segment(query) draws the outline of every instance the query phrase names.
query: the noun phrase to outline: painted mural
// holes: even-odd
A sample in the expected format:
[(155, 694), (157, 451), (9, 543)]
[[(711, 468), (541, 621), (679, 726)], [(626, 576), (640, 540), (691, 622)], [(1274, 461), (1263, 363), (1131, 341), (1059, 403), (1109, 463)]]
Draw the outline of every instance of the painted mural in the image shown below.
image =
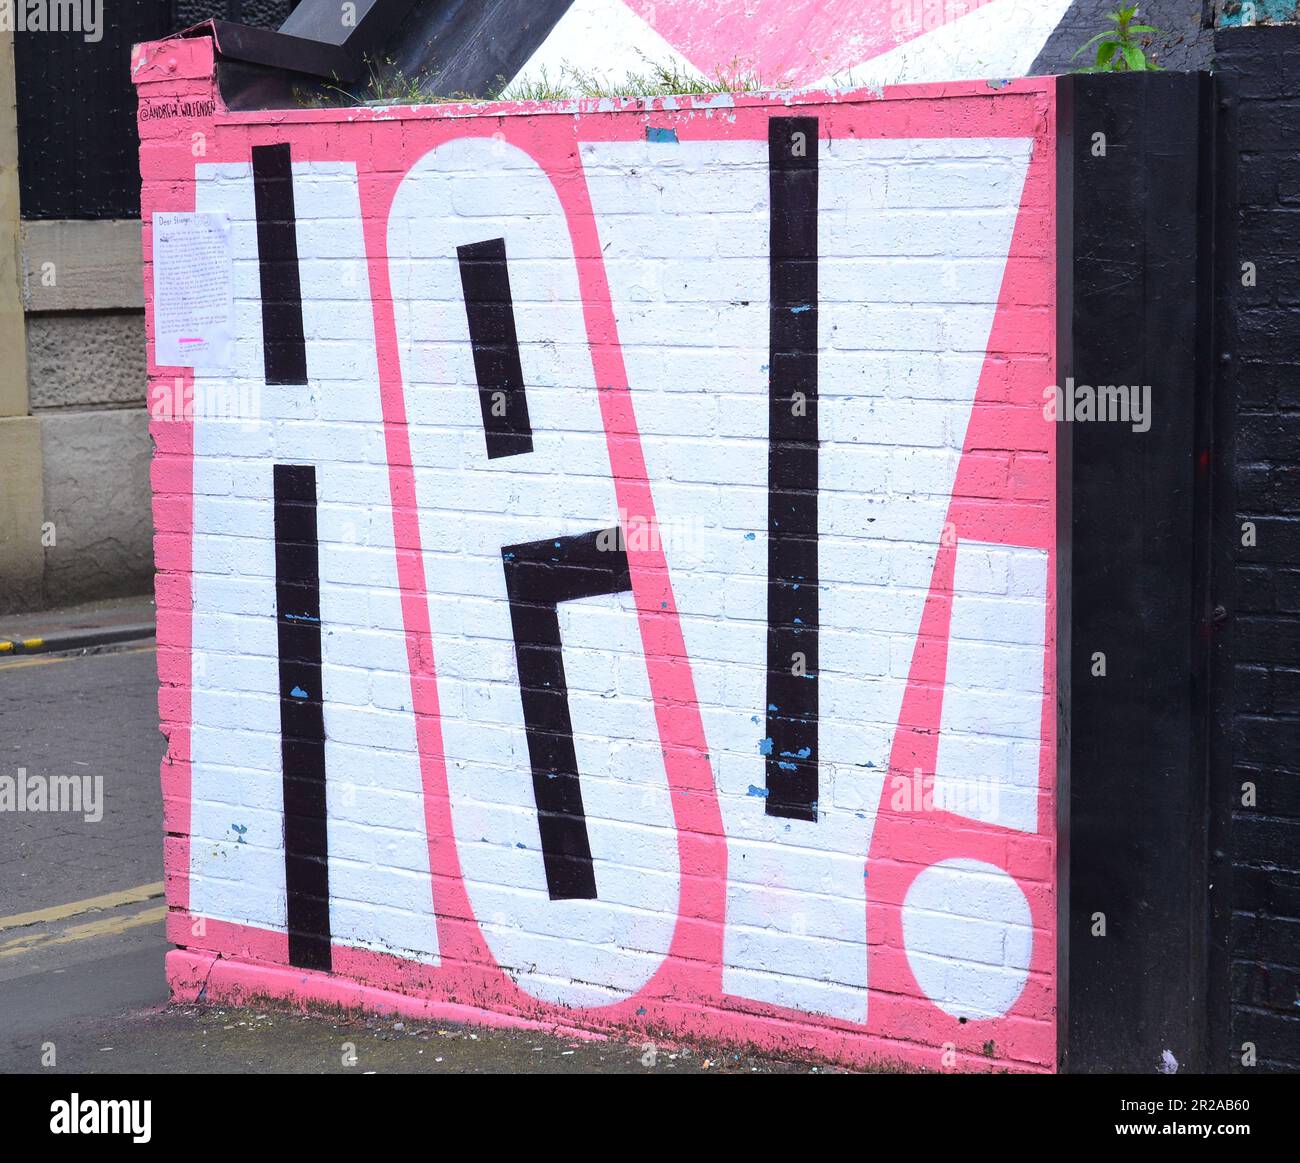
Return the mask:
[(1100, 28), (1109, 5), (1093, 0), (1084, 0), (1082, 12), (1072, 14), (1072, 0), (574, 0), (514, 77), (516, 84), (560, 77), (566, 70), (614, 80), (657, 64), (700, 79), (732, 75), (756, 76), (769, 85), (821, 88), (1025, 76), (1067, 15), (1087, 16)]
[[(137, 49), (148, 269), (154, 213), (209, 213), (228, 223), (234, 338), (228, 368), (155, 364), (156, 302), (149, 309), (168, 880), (170, 979), (178, 997), (274, 995), (442, 1016), (661, 1037), (708, 1036), (852, 1062), (905, 1062), (934, 1070), (1055, 1068), (1055, 437), (1041, 402), (1055, 375), (1055, 142), (1052, 80), (773, 97), (228, 113), (213, 92), (211, 43), (200, 38)], [(214, 397), (252, 402), (237, 415), (204, 407)]]

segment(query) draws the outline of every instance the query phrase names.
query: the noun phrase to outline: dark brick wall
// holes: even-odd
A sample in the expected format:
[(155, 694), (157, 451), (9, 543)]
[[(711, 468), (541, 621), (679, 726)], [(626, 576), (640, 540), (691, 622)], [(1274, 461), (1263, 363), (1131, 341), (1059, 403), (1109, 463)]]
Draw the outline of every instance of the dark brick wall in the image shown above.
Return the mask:
[(140, 0), (126, 5), (105, 4), (103, 36), (94, 42), (75, 32), (17, 33), (14, 38), (20, 158), (20, 205), (24, 219), (133, 217), (139, 214), (138, 142), (136, 135), (136, 97), (130, 77), (130, 55), (132, 44), (157, 38), (212, 16), (277, 28), (294, 6), (294, 0)]
[(136, 99), (129, 71), (132, 44), (164, 35), (171, 29), (171, 0), (142, 0), (119, 11), (111, 4), (104, 5), (102, 37), (90, 42), (79, 32), (15, 32), (14, 39), (19, 151), (20, 208), (24, 219), (129, 217), (139, 214), (138, 146), (135, 121)]
[[(1213, 640), (1216, 719), (1211, 763), (1212, 825), (1212, 922), (1217, 948), (1211, 970), (1212, 1041), (1219, 1069), (1243, 1070), (1252, 1043), (1258, 1069), (1300, 1069), (1300, 27), (1220, 30), (1215, 39), (1219, 94), (1218, 282), (1215, 518), (1212, 587), (1218, 623)], [(1243, 286), (1244, 263), (1254, 263), (1256, 286)], [(1255, 807), (1243, 805), (1243, 783), (1255, 786)], [(1242, 544), (1245, 522), (1254, 523), (1255, 546)]]

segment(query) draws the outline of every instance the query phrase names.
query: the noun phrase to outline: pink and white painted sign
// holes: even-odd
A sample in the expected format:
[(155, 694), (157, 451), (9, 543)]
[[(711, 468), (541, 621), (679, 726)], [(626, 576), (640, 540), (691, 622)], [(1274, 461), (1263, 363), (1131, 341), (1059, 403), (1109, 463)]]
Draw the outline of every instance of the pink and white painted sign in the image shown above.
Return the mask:
[(1055, 117), (1052, 79), (768, 97), (228, 113), (214, 89), (212, 44), (199, 37), (137, 48), (146, 268), (152, 263), (152, 215), (192, 213), (226, 225), (234, 341), (228, 369), (158, 366), (149, 311), (169, 925), (168, 977), (180, 998), (272, 995), (430, 1015), (656, 1037), (705, 1036), (853, 1063), (896, 1062), (936, 1069), (1052, 1070), (1056, 1064), (1055, 693), (1055, 435), (1041, 413), (1043, 387), (1055, 381)]
[(629, 73), (645, 73), (650, 64), (708, 78), (739, 73), (758, 76), (766, 84), (819, 87), (894, 84), (966, 78), (1017, 77), (1028, 74), (1047, 41), (1071, 7), (1071, 0), (575, 0), (513, 79), (518, 82), (557, 78), (566, 71), (598, 76), (615, 83)]

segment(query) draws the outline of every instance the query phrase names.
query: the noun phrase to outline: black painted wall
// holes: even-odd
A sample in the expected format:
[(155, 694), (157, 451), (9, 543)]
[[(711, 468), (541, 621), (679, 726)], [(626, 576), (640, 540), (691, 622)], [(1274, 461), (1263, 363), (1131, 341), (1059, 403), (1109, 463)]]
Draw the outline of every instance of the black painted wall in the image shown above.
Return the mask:
[(1206, 442), (1209, 356), (1210, 82), (1205, 73), (1069, 76), (1060, 86), (1060, 379), (1079, 385), (1150, 386), (1150, 429), (1140, 432), (1124, 421), (1059, 424), (1059, 495), (1062, 501), (1060, 683), (1063, 712), (1061, 893), (1069, 911), (1062, 924), (1064, 1066), (1073, 1071), (1158, 1072), (1168, 1050), (1183, 1071), (1205, 1068), (1205, 645), (1201, 631), (1207, 616), (1205, 523), (1209, 476), (1198, 454)]
[[(1300, 27), (1221, 30), (1216, 36), (1216, 69), (1219, 88), (1217, 397), (1213, 595), (1220, 614), (1214, 640), (1213, 835), (1212, 867), (1213, 949), (1210, 989), (1226, 1003), (1212, 1008), (1214, 1070), (1300, 1070)], [(1253, 523), (1255, 545), (1243, 544), (1245, 522)], [(1246, 784), (1255, 785), (1254, 806), (1244, 804)], [(1245, 263), (1254, 263), (1255, 286), (1250, 281)]]
[(14, 43), (17, 101), (21, 214), (28, 219), (129, 217), (139, 214), (138, 140), (136, 134), (136, 98), (130, 76), (130, 54), (133, 43), (156, 38), (171, 29), (171, 0), (155, 0), (127, 5), (117, 12), (112, 4), (104, 5), (101, 40), (91, 44), (79, 32), (15, 32)]
[(215, 16), (277, 28), (293, 7), (292, 0), (135, 0), (121, 4), (108, 0), (103, 9), (102, 38), (90, 43), (78, 32), (16, 32), (14, 38), (20, 168), (20, 206), (26, 219), (136, 217), (139, 212), (139, 173), (135, 91), (129, 73), (131, 46)]

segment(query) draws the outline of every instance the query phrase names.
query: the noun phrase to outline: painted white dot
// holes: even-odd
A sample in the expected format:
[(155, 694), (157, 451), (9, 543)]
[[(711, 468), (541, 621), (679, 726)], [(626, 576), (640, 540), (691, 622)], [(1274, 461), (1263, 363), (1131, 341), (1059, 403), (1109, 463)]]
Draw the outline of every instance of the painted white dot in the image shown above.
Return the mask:
[(986, 1019), (1003, 1016), (1014, 1005), (1027, 979), (1032, 949), (1032, 921), (1028, 903), (1016, 880), (995, 865), (969, 859), (942, 860), (924, 870), (913, 882), (904, 901), (902, 920), (905, 947), (912, 972), (925, 995), (947, 1014), (957, 1018)]

